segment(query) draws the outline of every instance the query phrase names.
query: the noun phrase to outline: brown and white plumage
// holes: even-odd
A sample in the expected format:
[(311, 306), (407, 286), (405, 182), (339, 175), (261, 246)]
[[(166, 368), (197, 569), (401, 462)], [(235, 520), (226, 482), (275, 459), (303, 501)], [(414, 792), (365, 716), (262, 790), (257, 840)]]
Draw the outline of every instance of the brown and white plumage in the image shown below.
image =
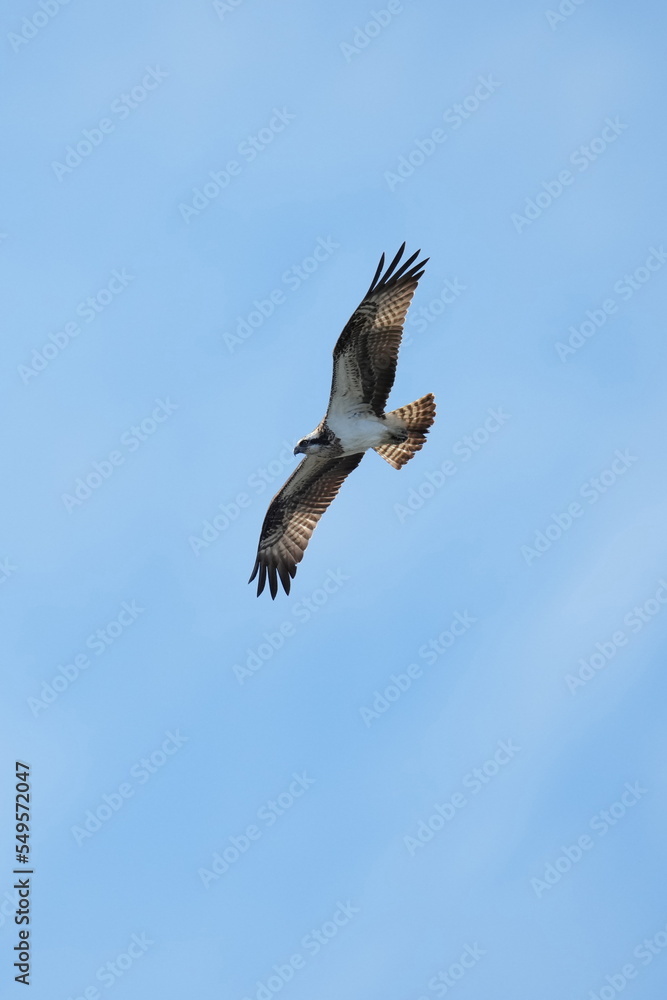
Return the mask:
[(338, 458), (306, 456), (270, 504), (263, 526), (256, 562), (250, 582), (259, 571), (258, 594), (263, 591), (267, 577), (271, 594), (275, 598), (278, 589), (277, 576), (288, 594), (291, 580), (296, 574), (296, 566), (301, 559), (317, 522), (334, 498), (347, 475), (361, 462), (363, 452)]
[(431, 394), (405, 407), (385, 414), (386, 401), (393, 385), (404, 320), (426, 260), (416, 263), (419, 250), (399, 266), (404, 249), (404, 243), (385, 272), (383, 254), (368, 292), (346, 325), (334, 348), (332, 386), (327, 413), (316, 429), (300, 441), (294, 451), (306, 456), (271, 502), (262, 527), (256, 561), (249, 583), (258, 575), (258, 596), (268, 581), (272, 599), (277, 595), (279, 578), (287, 594), (316, 523), (337, 494), (347, 475), (358, 465), (366, 450), (373, 447), (393, 468), (400, 468), (421, 448), (435, 415), (434, 399)]
[(396, 270), (404, 249), (404, 243), (383, 275), (384, 253), (365, 297), (346, 325), (333, 351), (334, 366), (331, 393), (326, 420), (332, 412), (344, 407), (362, 408), (378, 416), (382, 415), (394, 381), (399, 350), (405, 317), (427, 259), (411, 267), (420, 253), (415, 253)]

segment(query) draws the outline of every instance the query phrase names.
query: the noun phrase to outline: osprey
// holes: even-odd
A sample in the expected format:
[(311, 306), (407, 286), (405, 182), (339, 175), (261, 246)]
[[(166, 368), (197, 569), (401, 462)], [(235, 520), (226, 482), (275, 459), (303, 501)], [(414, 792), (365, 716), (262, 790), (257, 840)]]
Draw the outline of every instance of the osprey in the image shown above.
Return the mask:
[(381, 258), (368, 292), (344, 328), (333, 350), (333, 380), (327, 412), (317, 428), (298, 442), (293, 453), (306, 456), (271, 502), (262, 527), (256, 561), (249, 582), (259, 574), (257, 595), (261, 594), (268, 578), (272, 599), (276, 597), (279, 577), (286, 594), (317, 522), (335, 497), (346, 476), (357, 467), (366, 451), (371, 448), (397, 470), (404, 466), (422, 446), (435, 417), (435, 398), (431, 393), (406, 406), (385, 413), (385, 405), (394, 381), (404, 319), (427, 260), (415, 263), (419, 250), (399, 266), (405, 247), (404, 243), (384, 273), (384, 253)]

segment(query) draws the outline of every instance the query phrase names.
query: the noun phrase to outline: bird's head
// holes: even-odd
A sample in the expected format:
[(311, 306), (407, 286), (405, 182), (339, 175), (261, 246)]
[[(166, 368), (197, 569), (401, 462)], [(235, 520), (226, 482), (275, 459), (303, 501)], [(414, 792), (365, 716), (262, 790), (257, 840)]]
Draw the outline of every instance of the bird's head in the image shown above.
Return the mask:
[(327, 442), (320, 436), (314, 432), (299, 440), (294, 450), (294, 454), (314, 455), (318, 454)]

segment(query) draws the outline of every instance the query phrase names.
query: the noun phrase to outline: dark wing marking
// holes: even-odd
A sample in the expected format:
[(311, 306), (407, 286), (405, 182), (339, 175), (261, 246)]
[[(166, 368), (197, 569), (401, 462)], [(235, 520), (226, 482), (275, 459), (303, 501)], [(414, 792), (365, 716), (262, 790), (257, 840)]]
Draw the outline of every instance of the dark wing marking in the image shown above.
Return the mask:
[(322, 515), (335, 497), (348, 474), (355, 469), (363, 456), (363, 452), (334, 459), (308, 456), (304, 459), (270, 503), (262, 528), (256, 561), (249, 582), (259, 573), (257, 596), (263, 591), (267, 578), (272, 598), (276, 597), (279, 577), (285, 591), (289, 594), (291, 582), (314, 529)]
[(428, 258), (415, 263), (419, 250), (398, 266), (405, 248), (405, 242), (383, 274), (385, 258), (383, 253), (371, 284), (365, 297), (346, 325), (334, 349), (334, 369), (328, 413), (368, 411), (378, 416), (382, 415), (394, 381), (398, 355), (405, 317), (418, 282)]

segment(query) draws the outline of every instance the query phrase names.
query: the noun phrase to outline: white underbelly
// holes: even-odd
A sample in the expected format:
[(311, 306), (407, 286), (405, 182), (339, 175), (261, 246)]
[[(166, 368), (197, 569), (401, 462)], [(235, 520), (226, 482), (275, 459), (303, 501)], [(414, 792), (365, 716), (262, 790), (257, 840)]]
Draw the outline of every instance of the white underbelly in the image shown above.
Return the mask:
[(375, 416), (344, 416), (338, 415), (329, 417), (327, 424), (340, 441), (345, 454), (352, 454), (376, 447), (386, 442), (390, 436), (385, 422)]

